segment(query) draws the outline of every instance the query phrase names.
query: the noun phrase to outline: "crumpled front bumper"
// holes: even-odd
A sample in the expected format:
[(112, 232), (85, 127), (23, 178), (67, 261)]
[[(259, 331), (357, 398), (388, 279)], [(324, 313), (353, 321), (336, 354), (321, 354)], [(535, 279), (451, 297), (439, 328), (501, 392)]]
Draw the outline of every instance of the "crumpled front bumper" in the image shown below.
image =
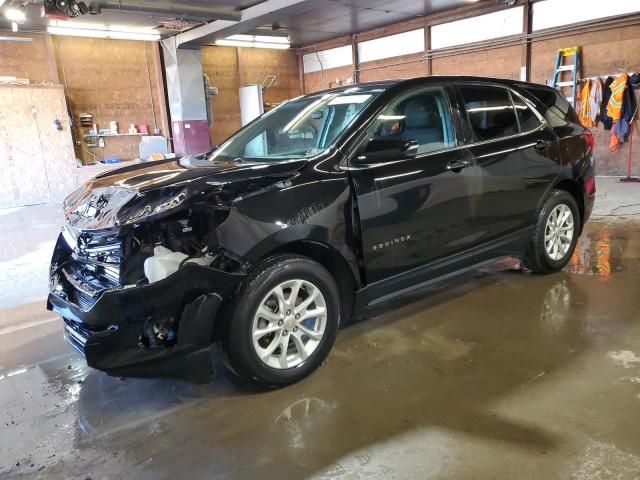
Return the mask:
[[(213, 366), (210, 350), (217, 314), (224, 298), (232, 294), (244, 275), (188, 263), (175, 273), (160, 281), (145, 286), (109, 289), (101, 293), (96, 302), (88, 309), (83, 308), (73, 301), (82, 285), (77, 278), (70, 278), (63, 264), (51, 271), (51, 291), (48, 298), (47, 308), (61, 315), (65, 323), (65, 339), (77, 350), (84, 355), (89, 366), (115, 376), (136, 377), (168, 377), (185, 379), (197, 383), (211, 382), (213, 375)], [(160, 321), (171, 317), (176, 320), (178, 328), (176, 344), (170, 347), (150, 348), (142, 346), (139, 340), (147, 321)]]

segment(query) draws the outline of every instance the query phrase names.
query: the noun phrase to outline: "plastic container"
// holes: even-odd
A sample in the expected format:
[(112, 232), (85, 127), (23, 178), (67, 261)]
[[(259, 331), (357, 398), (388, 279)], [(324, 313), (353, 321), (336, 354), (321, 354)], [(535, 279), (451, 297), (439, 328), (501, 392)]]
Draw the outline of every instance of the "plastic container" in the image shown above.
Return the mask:
[(174, 252), (162, 246), (156, 246), (154, 249), (154, 255), (146, 259), (144, 263), (144, 273), (151, 284), (163, 279), (176, 272), (183, 264), (190, 263), (194, 263), (203, 266), (209, 265), (212, 261), (211, 257), (206, 256), (189, 258), (186, 254), (179, 252)]
[(116, 156), (111, 156), (113, 157), (107, 157), (102, 160), (101, 159), (101, 163), (106, 164), (111, 164), (120, 163), (121, 161), (120, 157)]
[(151, 284), (167, 277), (178, 270), (183, 261), (189, 257), (181, 252), (174, 252), (162, 246), (156, 246), (154, 249), (154, 255), (146, 259), (144, 263), (144, 273)]

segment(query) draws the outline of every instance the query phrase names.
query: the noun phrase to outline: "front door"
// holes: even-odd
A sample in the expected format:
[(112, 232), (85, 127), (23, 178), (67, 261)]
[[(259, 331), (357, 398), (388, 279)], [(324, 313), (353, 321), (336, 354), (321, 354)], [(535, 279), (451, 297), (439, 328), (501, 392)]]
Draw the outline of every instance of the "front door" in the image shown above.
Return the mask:
[[(365, 166), (350, 164), (350, 172), (355, 187), (361, 224), (366, 276), (369, 284), (409, 271), (424, 272), (421, 267), (466, 249), (474, 242), (471, 224), (467, 172), (472, 165), (471, 156), (466, 149), (458, 149), (449, 100), (445, 88), (431, 86), (417, 89), (397, 97), (378, 117), (369, 128), (363, 145), (377, 137), (398, 137), (408, 140), (417, 140), (418, 152), (415, 158), (391, 161), (381, 161)], [(389, 290), (407, 288), (421, 276), (416, 274), (399, 276)]]

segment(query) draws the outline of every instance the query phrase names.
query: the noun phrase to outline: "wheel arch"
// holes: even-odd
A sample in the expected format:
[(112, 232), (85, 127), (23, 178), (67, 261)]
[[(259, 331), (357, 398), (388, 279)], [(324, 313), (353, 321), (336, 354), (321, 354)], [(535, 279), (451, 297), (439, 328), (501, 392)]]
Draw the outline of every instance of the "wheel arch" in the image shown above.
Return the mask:
[(298, 240), (280, 246), (274, 250), (270, 252), (266, 258), (276, 255), (294, 254), (307, 257), (317, 262), (327, 269), (334, 279), (338, 287), (340, 294), (340, 309), (342, 320), (347, 321), (351, 316), (354, 304), (356, 287), (357, 283), (352, 271), (344, 257), (334, 248), (324, 243), (311, 240)]
[(554, 185), (553, 189), (563, 190), (567, 192), (573, 196), (577, 204), (580, 216), (580, 234), (584, 226), (585, 204), (584, 200), (583, 187), (581, 180), (574, 180), (566, 179), (558, 182)]

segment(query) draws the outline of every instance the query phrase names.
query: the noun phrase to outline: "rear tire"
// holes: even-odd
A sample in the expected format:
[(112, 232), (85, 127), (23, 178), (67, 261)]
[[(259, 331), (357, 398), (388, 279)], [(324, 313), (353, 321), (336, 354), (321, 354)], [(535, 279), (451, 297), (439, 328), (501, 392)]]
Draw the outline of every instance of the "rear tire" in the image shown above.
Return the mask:
[(336, 284), (330, 273), (320, 264), (306, 257), (288, 255), (268, 259), (253, 272), (243, 283), (228, 320), (228, 326), (222, 338), (222, 346), (231, 369), (242, 379), (267, 388), (279, 387), (297, 382), (318, 368), (330, 351), (335, 341), (339, 325), (339, 296)]
[(529, 243), (523, 262), (526, 267), (536, 273), (551, 273), (561, 270), (569, 261), (574, 251), (581, 228), (581, 221), (579, 211), (574, 197), (569, 193), (563, 190), (553, 190), (546, 199), (537, 215), (534, 233)]

